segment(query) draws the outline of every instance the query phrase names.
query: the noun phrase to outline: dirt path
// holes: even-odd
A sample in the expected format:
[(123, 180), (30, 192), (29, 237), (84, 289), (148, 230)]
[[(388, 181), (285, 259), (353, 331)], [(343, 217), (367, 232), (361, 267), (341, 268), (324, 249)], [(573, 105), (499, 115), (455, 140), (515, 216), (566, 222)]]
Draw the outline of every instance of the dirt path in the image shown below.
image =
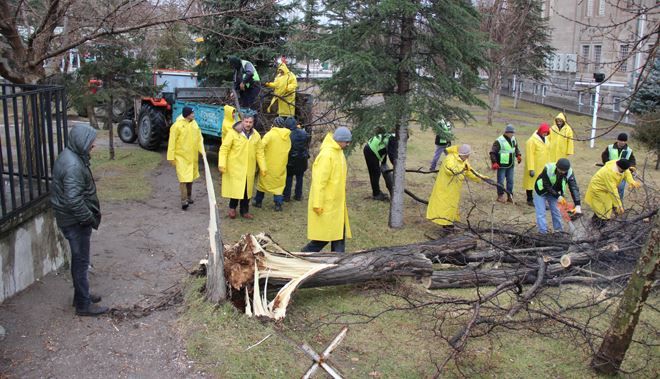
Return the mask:
[[(183, 377), (204, 377), (192, 368), (177, 330), (177, 309), (170, 309), (153, 313), (146, 317), (119, 322), (109, 317), (92, 318), (75, 316), (71, 305), (73, 294), (71, 279), (67, 269), (57, 273), (52, 273), (23, 292), (0, 305), (0, 325), (6, 329), (6, 337), (0, 343), (0, 377), (33, 378), (137, 377), (144, 378)], [(103, 221), (100, 230), (92, 235), (92, 263), (95, 270), (90, 274), (91, 290), (103, 296), (103, 304), (113, 307), (128, 307), (138, 303), (142, 306), (156, 303), (164, 291), (180, 282), (186, 275), (185, 267), (191, 269), (207, 251), (208, 207), (203, 186), (196, 183), (193, 189), (196, 202), (185, 212), (180, 209), (176, 176), (168, 165), (162, 163), (152, 174), (154, 193), (148, 200), (141, 202), (102, 203)]]

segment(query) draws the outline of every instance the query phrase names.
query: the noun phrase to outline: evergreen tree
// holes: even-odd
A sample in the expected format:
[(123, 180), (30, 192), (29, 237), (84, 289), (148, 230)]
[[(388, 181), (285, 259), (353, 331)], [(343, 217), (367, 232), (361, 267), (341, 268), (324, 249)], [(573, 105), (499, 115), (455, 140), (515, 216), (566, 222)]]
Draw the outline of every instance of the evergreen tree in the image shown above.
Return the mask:
[(397, 160), (394, 171), (394, 185), (389, 222), (390, 227), (403, 227), (403, 198), (405, 183), (406, 148), (409, 122), (417, 122), (424, 128), (435, 127), (437, 120), (457, 118), (465, 120), (470, 116), (469, 112), (450, 101), (456, 99), (466, 104), (485, 105), (469, 90), (480, 83), (478, 69), (485, 66), (483, 36), (479, 31), (479, 15), (469, 3), (463, 0), (429, 1), (407, 0), (365, 1), (327, 0), (322, 2), (323, 15), (328, 19), (313, 40), (300, 44), (300, 51), (323, 61), (329, 61), (339, 68), (330, 80), (321, 82), (322, 93), (353, 121), (354, 146), (381, 131), (395, 132), (399, 143)]
[(244, 11), (235, 16), (225, 16), (205, 19), (197, 30), (199, 34), (204, 36), (204, 41), (198, 45), (198, 53), (204, 57), (197, 69), (201, 80), (208, 86), (220, 85), (224, 81), (229, 81), (233, 79), (233, 71), (227, 61), (227, 56), (234, 55), (251, 62), (255, 65), (264, 83), (275, 76), (274, 63), (276, 58), (287, 53), (286, 44), (288, 35), (296, 22), (291, 15), (293, 10), (297, 5), (296, 1), (285, 4), (270, 0), (257, 0), (249, 2), (242, 0), (204, 0), (201, 5), (207, 13), (240, 8)]
[(157, 42), (156, 57), (154, 63), (154, 68), (177, 69), (184, 70), (193, 67), (195, 58), (194, 55), (194, 43), (185, 26), (181, 24), (168, 25), (163, 29)]
[(658, 169), (660, 165), (660, 58), (656, 57), (651, 71), (646, 79), (634, 96), (632, 100), (629, 108), (632, 113), (636, 115), (637, 123), (634, 133), (634, 138), (656, 154), (656, 163), (655, 168)]

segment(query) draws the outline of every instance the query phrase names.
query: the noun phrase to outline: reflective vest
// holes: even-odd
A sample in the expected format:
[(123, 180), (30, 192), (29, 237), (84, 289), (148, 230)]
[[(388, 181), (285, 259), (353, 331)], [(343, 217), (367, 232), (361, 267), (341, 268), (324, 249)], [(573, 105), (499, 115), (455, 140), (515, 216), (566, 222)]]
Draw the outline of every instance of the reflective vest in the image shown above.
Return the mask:
[[(245, 60), (241, 60), (241, 64), (244, 72), (242, 80), (243, 82), (246, 78), (245, 75), (245, 68), (247, 64), (252, 64), (252, 65), (254, 69), (253, 77), (253, 81), (260, 82), (260, 77), (256, 69), (256, 65), (255, 67), (251, 62)], [(246, 87), (249, 88), (249, 84), (246, 83)]]
[(517, 144), (515, 137), (511, 136), (511, 144), (504, 136), (500, 136), (497, 140), (500, 146), (499, 155), (499, 165), (508, 167), (513, 165), (513, 157), (515, 153), (515, 147)]
[[(549, 179), (553, 188), (557, 180), (556, 169), (556, 163), (549, 163), (545, 165), (546, 173)], [(562, 195), (566, 193), (567, 186), (568, 182), (568, 178), (570, 178), (573, 174), (572, 168), (570, 168), (566, 174), (562, 179), (562, 183), (561, 190)], [(536, 184), (539, 191), (543, 191), (544, 189), (543, 181), (540, 176)]]
[(608, 147), (609, 160), (629, 159), (632, 154), (632, 150), (628, 146), (619, 152), (620, 151), (616, 148), (616, 144), (609, 144)]
[(450, 124), (444, 120), (442, 120), (438, 122), (438, 126), (439, 125), (441, 130), (446, 132), (436, 136), (436, 145), (447, 145), (449, 141), (446, 138), (445, 134), (449, 134), (451, 131), (451, 124)]
[(388, 134), (380, 134), (373, 137), (368, 141), (368, 145), (379, 161), (381, 161), (384, 157), (379, 152), (387, 147), (390, 138), (395, 136), (390, 133)]

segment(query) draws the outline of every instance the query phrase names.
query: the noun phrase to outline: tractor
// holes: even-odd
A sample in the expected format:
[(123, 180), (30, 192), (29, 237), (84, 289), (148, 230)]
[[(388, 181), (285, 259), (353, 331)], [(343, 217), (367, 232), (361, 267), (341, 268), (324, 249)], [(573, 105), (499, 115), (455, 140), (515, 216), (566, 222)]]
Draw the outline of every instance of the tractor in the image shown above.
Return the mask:
[[(161, 97), (144, 97), (134, 100), (133, 112), (128, 111), (129, 117), (120, 122), (117, 128), (117, 134), (124, 143), (133, 143), (137, 140), (140, 146), (149, 150), (156, 150), (167, 140), (170, 126), (182, 112), (184, 106), (190, 106), (194, 111), (196, 120), (201, 130), (205, 145), (218, 147), (221, 142), (222, 123), (224, 116), (224, 104), (233, 105), (231, 86), (221, 87), (198, 87), (196, 72), (189, 71), (169, 70), (155, 70), (153, 77), (155, 86), (162, 86)], [(311, 125), (313, 97), (308, 94), (296, 93), (296, 119), (303, 125)], [(262, 91), (261, 100), (262, 106), (256, 122), (256, 129), (262, 133), (269, 129), (276, 114), (270, 114), (265, 112), (267, 106), (270, 102), (270, 95), (263, 96)]]

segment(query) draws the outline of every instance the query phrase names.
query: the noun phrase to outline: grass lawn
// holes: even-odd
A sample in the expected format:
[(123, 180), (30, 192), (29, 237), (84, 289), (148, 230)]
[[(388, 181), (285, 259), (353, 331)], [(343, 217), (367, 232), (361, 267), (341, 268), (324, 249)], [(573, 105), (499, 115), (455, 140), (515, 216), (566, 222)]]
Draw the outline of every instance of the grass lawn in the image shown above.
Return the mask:
[[(293, 344), (305, 341), (319, 351), (338, 333), (343, 322), (363, 320), (348, 314), (358, 312), (373, 314), (403, 302), (391, 292), (406, 289), (420, 297), (427, 296), (419, 286), (406, 282), (389, 287), (353, 286), (298, 290), (283, 322), (271, 323), (248, 318), (230, 305), (213, 306), (204, 302), (199, 292), (204, 280), (190, 280), (186, 300), (187, 308), (179, 323), (187, 340), (188, 352), (199, 368), (217, 377), (238, 378), (267, 377), (287, 378), (301, 376), (311, 362)], [(348, 377), (430, 377), (435, 371), (434, 363), (440, 363), (450, 352), (447, 342), (438, 336), (438, 315), (458, 323), (443, 332), (450, 333), (467, 320), (467, 315), (449, 315), (429, 307), (420, 310), (387, 313), (371, 322), (352, 324), (345, 340), (332, 356), (332, 362)], [(490, 377), (553, 377), (566, 378), (595, 376), (588, 366), (590, 351), (575, 337), (555, 325), (548, 325), (548, 335), (543, 337), (529, 332), (498, 330), (489, 336), (471, 340), (461, 358), (460, 370), (451, 363), (447, 376)], [(425, 219), (425, 206), (407, 197), (404, 229), (392, 230), (387, 227), (388, 203), (372, 201), (369, 180), (360, 145), (356, 146), (350, 157), (347, 189), (349, 214), (353, 236), (346, 248), (351, 252), (372, 247), (410, 243), (425, 240), (438, 234), (436, 226)], [(485, 126), (485, 111), (475, 108), (476, 121), (456, 125), (457, 143), (471, 143), (474, 153), (470, 159), (478, 171), (493, 177), (488, 158), (490, 147), (508, 121), (516, 125), (518, 142), (522, 146), (541, 121), (550, 123), (557, 111), (543, 106), (523, 102), (514, 111), (510, 99), (502, 98), (503, 113), (496, 114), (496, 124), (492, 127)], [(283, 212), (273, 212), (271, 197), (267, 196), (262, 209), (251, 209), (255, 216), (252, 221), (221, 219), (221, 226), (224, 242), (233, 243), (244, 233), (267, 232), (287, 250), (299, 250), (306, 242), (306, 219), (309, 176), (308, 170), (303, 201), (286, 203)], [(462, 201), (464, 211), (476, 203), (471, 222), (508, 222), (534, 228), (533, 208), (526, 206), (522, 186), (522, 168), (516, 171), (515, 206), (495, 203), (495, 188), (469, 182), (464, 187)], [(576, 155), (571, 160), (583, 198), (590, 178), (596, 171), (601, 152), (620, 131), (631, 131), (625, 128), (618, 128), (596, 142), (596, 149), (590, 149), (586, 141), (576, 141)], [(427, 168), (434, 152), (433, 133), (413, 127), (408, 147), (407, 168)], [(646, 351), (635, 345), (629, 352), (623, 368), (630, 370), (643, 367), (634, 377), (654, 377), (660, 369), (660, 347)], [(435, 179), (434, 175), (407, 174), (407, 188), (422, 198), (428, 198)], [(660, 325), (660, 314), (646, 308), (636, 334), (639, 339), (651, 331), (646, 325)], [(568, 114), (567, 118), (579, 138), (588, 137), (591, 118)], [(562, 297), (568, 302), (595, 294), (583, 287), (562, 287)], [(641, 172), (647, 184), (656, 188), (660, 173), (652, 170), (653, 157), (649, 157), (651, 168)], [(641, 170), (648, 154), (630, 138)], [(435, 293), (449, 296), (475, 296), (472, 290), (444, 290)], [(611, 318), (611, 309), (595, 321), (600, 328), (606, 326)], [(638, 194), (627, 191), (626, 205), (630, 206)], [(648, 301), (658, 307), (658, 297), (654, 294)], [(590, 315), (585, 311), (572, 316), (579, 319)], [(658, 344), (658, 335), (649, 335), (650, 339)], [(260, 345), (247, 349), (269, 335)], [(599, 129), (609, 125), (600, 120)], [(221, 199), (224, 216), (226, 199)], [(649, 353), (654, 359), (645, 365)], [(104, 172), (100, 165), (94, 172)]]
[(148, 178), (149, 173), (155, 169), (160, 162), (160, 153), (132, 147), (126, 149), (116, 148), (115, 153), (115, 160), (109, 160), (109, 153), (106, 147), (97, 147), (92, 152), (91, 167), (95, 177), (98, 193), (101, 201), (143, 200), (149, 197), (152, 191), (150, 182)]

